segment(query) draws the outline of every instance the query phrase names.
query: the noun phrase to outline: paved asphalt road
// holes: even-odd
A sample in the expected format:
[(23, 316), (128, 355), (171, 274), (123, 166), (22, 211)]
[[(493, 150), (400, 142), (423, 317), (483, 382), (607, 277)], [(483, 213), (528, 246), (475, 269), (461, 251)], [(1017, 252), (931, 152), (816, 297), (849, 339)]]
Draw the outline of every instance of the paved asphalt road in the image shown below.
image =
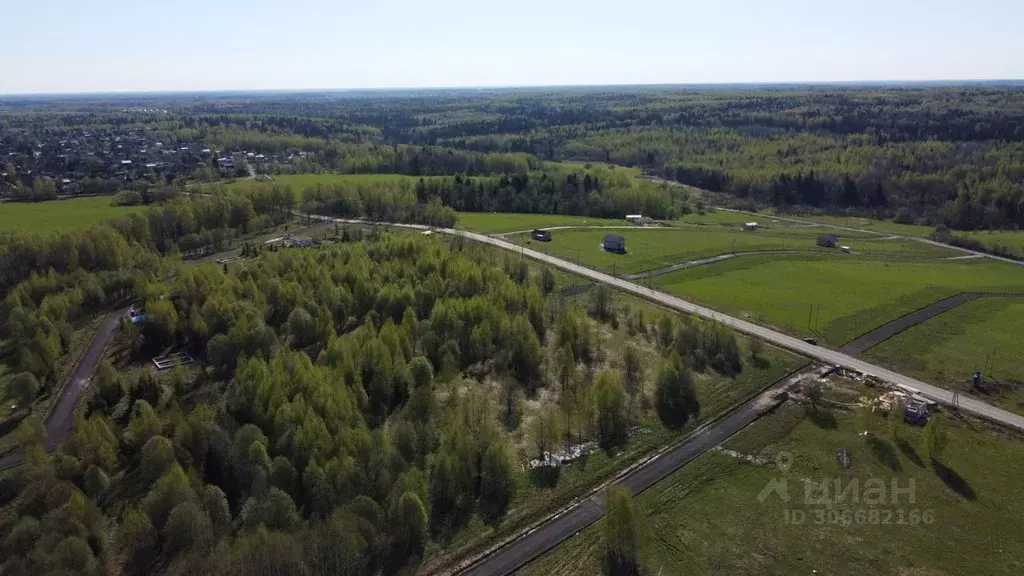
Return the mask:
[[(488, 244), (544, 262), (569, 272), (651, 300), (672, 309), (710, 319), (808, 357), (833, 365), (840, 365), (921, 394), (944, 405), (952, 405), (954, 395), (949, 391), (858, 359), (844, 353), (810, 344), (804, 341), (750, 322), (724, 314), (665, 293), (577, 265), (567, 261), (498, 239), (466, 231), (445, 229), (440, 231)], [(960, 396), (959, 407), (962, 412), (1020, 430), (1024, 432), (1024, 417), (995, 407), (969, 397)]]
[[(696, 432), (689, 438), (655, 459), (645, 463), (625, 475), (619, 482), (630, 489), (633, 494), (638, 494), (665, 478), (700, 455), (719, 445), (757, 419), (777, 404), (775, 394), (800, 380), (806, 374), (821, 371), (822, 365), (813, 365), (772, 385), (768, 390), (721, 419)], [(600, 494), (594, 494), (566, 511), (539, 525), (536, 529), (495, 548), (491, 552), (469, 561), (461, 575), (502, 575), (514, 572), (598, 520), (604, 513), (604, 504)], [(840, 349), (854, 355), (910, 327), (920, 323), (958, 305), (989, 295), (970, 293), (957, 295), (916, 311), (884, 325), (852, 341)]]
[[(782, 379), (743, 405), (704, 429), (695, 431), (693, 435), (669, 450), (628, 473), (617, 481), (635, 494), (641, 493), (689, 462), (724, 442), (780, 403), (776, 393), (796, 382), (815, 367), (811, 367)], [(503, 576), (517, 570), (600, 519), (604, 512), (603, 492), (593, 494), (519, 538), (476, 561), (459, 573), (468, 576)]]
[[(858, 359), (841, 352), (810, 344), (800, 339), (767, 328), (638, 284), (600, 272), (494, 237), (462, 230), (438, 228), (412, 224), (388, 224), (400, 228), (426, 231), (430, 230), (468, 239), (520, 254), (556, 267), (571, 273), (642, 297), (672, 309), (712, 320), (763, 340), (830, 365), (838, 365), (880, 379), (948, 406), (953, 404), (953, 393), (947, 390)], [(975, 399), (961, 395), (958, 401), (959, 411), (1024, 432), (1024, 417), (990, 405)], [(363, 220), (340, 219), (323, 216), (310, 216), (314, 219), (357, 224), (374, 224)]]
[(858, 338), (839, 348), (838, 351), (847, 354), (856, 355), (909, 328), (923, 322), (959, 305), (984, 297), (1001, 297), (996, 294), (972, 293), (962, 293), (935, 303), (894, 320)]
[[(70, 380), (64, 388), (56, 402), (46, 422), (47, 437), (45, 446), (48, 451), (52, 451), (70, 436), (75, 412), (81, 392), (87, 388), (91, 377), (97, 367), (107, 343), (118, 326), (120, 318), (128, 312), (126, 308), (108, 314), (76, 368)], [(0, 469), (4, 469), (20, 464), (22, 458), (20, 454), (14, 453), (0, 458)]]

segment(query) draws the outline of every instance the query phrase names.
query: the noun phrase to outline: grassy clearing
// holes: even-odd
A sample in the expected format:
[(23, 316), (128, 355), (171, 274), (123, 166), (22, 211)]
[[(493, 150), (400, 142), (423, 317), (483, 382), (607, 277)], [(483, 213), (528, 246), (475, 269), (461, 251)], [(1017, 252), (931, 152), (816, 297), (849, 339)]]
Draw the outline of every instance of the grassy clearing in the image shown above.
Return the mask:
[[(323, 185), (343, 183), (350, 184), (364, 184), (384, 182), (404, 182), (413, 187), (421, 177), (396, 174), (349, 174), (327, 173), (312, 173), (310, 174), (278, 175), (273, 176), (273, 180), (261, 179), (255, 180), (241, 179), (220, 183), (204, 185), (204, 189), (209, 190), (225, 184), (229, 190), (246, 190), (253, 186), (270, 186), (275, 185), (291, 188), (297, 199), (301, 199), (302, 190), (319, 185)], [(435, 177), (426, 176), (421, 178), (428, 180)]]
[[(614, 274), (628, 274), (649, 270), (733, 251), (781, 249), (819, 250), (811, 239), (754, 232), (745, 233), (725, 228), (688, 227), (684, 228), (662, 228), (624, 229), (611, 231), (593, 230), (567, 230), (554, 232), (550, 243), (531, 242), (531, 248), (582, 264), (588, 267)], [(603, 237), (610, 233), (621, 235), (626, 239), (627, 254), (606, 253), (601, 247)], [(525, 242), (529, 237), (524, 235), (513, 239)]]
[[(795, 250), (817, 252), (837, 258), (854, 259), (858, 254), (931, 258), (938, 258), (958, 255), (955, 251), (911, 241), (867, 239), (851, 239), (849, 243), (855, 254), (842, 254), (838, 249), (824, 249), (816, 246), (816, 238), (821, 229), (789, 228), (768, 229), (749, 232), (734, 227), (684, 225), (674, 228), (646, 228), (606, 230), (567, 230), (555, 231), (550, 243), (530, 242), (531, 248), (613, 274), (631, 274), (731, 252), (765, 250)], [(611, 233), (622, 235), (626, 240), (627, 254), (607, 253), (600, 248), (604, 236)], [(509, 238), (522, 243), (530, 240), (526, 234)]]
[(734, 226), (740, 228), (747, 222), (756, 222), (761, 229), (781, 228), (798, 228), (804, 225), (790, 221), (778, 219), (769, 214), (763, 214), (758, 216), (718, 209), (711, 209), (703, 214), (695, 212), (681, 216), (677, 221), (684, 223), (703, 225), (719, 225)]
[(936, 261), (849, 259), (823, 259), (812, 255), (747, 256), (745, 257), (656, 277), (651, 281), (665, 291), (706, 304), (722, 311), (799, 336), (815, 334), (822, 345), (838, 346), (890, 320), (959, 292), (1024, 292), (1024, 269), (1013, 265), (990, 261)]
[[(798, 406), (788, 406), (762, 419), (728, 442), (726, 447), (744, 455), (761, 456), (757, 465), (723, 452), (709, 452), (636, 498), (645, 536), (640, 556), (648, 574), (808, 574), (861, 575), (1020, 574), (1024, 566), (1018, 552), (1024, 544), (1024, 501), (1018, 495), (1019, 476), (1024, 472), (1024, 443), (953, 421), (948, 424), (949, 442), (943, 461), (947, 468), (933, 466), (919, 429), (902, 423), (894, 416), (874, 423), (877, 441), (870, 443), (858, 434), (864, 429), (864, 410), (836, 415), (834, 427), (822, 429)], [(833, 503), (830, 508), (804, 502), (803, 479), (841, 481), (847, 487), (855, 478), (862, 488), (869, 479), (881, 479), (888, 488), (895, 478), (902, 488), (915, 481), (915, 502), (904, 495), (883, 505)], [(526, 575), (600, 573), (603, 520), (548, 553), (521, 572)], [(761, 503), (757, 497), (771, 480), (786, 478), (790, 503), (771, 494)], [(836, 451), (843, 446), (852, 452), (853, 467), (847, 471), (837, 464)], [(784, 451), (793, 455), (791, 466), (784, 473), (774, 464), (776, 455)], [(910, 522), (927, 510), (933, 522)], [(797, 510), (806, 516), (802, 523), (787, 521)], [(844, 511), (853, 521), (843, 524)]]
[[(910, 329), (870, 349), (862, 355), (868, 360), (937, 385), (960, 390), (1019, 414), (1024, 414), (1024, 356), (1020, 355), (1021, 346), (1020, 337), (1024, 319), (1024, 298), (1005, 298), (993, 297), (966, 303)], [(986, 393), (973, 392), (970, 377), (976, 369), (984, 372)]]
[[(851, 217), (827, 216), (800, 216), (796, 218), (806, 221), (851, 227), (883, 233), (917, 237), (929, 237), (934, 232), (935, 228), (931, 226), (925, 226), (905, 224), (898, 224), (890, 221)], [(1024, 231), (985, 230), (983, 231), (952, 231), (957, 235), (967, 236), (979, 240), (989, 249), (1000, 247), (1008, 248), (1019, 257), (1024, 256)]]
[(980, 241), (989, 249), (995, 249), (999, 247), (1007, 248), (1019, 258), (1024, 257), (1024, 231), (974, 231), (970, 232), (955, 232), (959, 235), (965, 235)]
[(97, 196), (91, 197), (33, 203), (11, 202), (0, 203), (0, 231), (18, 231), (48, 233), (82, 228), (132, 212), (146, 210), (144, 206), (127, 207), (111, 206), (112, 196)]
[(853, 254), (897, 256), (920, 258), (946, 258), (964, 256), (963, 252), (949, 248), (941, 247), (912, 240), (873, 238), (840, 238), (841, 244), (849, 246)]
[(597, 162), (562, 161), (560, 162), (548, 162), (544, 164), (548, 169), (568, 168), (574, 170), (587, 170), (599, 167), (608, 169), (618, 173), (622, 173), (635, 178), (641, 176), (641, 172), (640, 168)]
[(458, 217), (457, 227), (481, 233), (503, 233), (559, 226), (618, 226), (629, 225), (622, 219), (605, 219), (581, 216), (549, 214), (491, 213), (481, 213), (459, 212)]
[(900, 224), (886, 220), (877, 220), (865, 218), (832, 216), (806, 216), (808, 217), (797, 217), (809, 221), (874, 231), (881, 233), (921, 237), (929, 237), (934, 231), (934, 227), (909, 224)]
[[(396, 174), (349, 174), (327, 173), (310, 173), (308, 174), (278, 175), (273, 176), (273, 180), (249, 180), (243, 179), (230, 182), (229, 187), (244, 187), (256, 184), (277, 184), (300, 189), (321, 184), (330, 184), (342, 182), (349, 183), (392, 182), (408, 182), (414, 185), (421, 177)], [(422, 177), (427, 180), (432, 177)]]

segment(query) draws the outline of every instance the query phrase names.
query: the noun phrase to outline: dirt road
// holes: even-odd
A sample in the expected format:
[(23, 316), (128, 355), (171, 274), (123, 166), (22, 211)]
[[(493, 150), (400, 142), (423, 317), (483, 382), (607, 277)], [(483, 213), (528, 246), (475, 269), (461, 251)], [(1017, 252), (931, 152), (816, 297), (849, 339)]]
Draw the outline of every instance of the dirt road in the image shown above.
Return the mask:
[[(80, 395), (86, 388), (102, 357), (104, 349), (118, 326), (120, 318), (127, 313), (127, 308), (108, 313), (71, 377), (60, 393), (45, 423), (47, 434), (45, 446), (48, 451), (52, 451), (70, 436), (75, 412)], [(20, 454), (14, 453), (0, 458), (0, 469), (6, 469), (21, 463), (22, 458)]]

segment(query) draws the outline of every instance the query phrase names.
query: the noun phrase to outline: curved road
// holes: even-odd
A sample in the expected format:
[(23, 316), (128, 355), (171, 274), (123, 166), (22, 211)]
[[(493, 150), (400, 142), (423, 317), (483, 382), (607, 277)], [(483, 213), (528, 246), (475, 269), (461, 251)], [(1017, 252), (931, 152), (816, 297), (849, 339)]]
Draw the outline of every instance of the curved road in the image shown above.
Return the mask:
[[(523, 255), (556, 267), (568, 272), (650, 300), (669, 308), (715, 321), (739, 331), (830, 365), (839, 365), (893, 384), (910, 392), (920, 394), (936, 402), (949, 406), (953, 404), (953, 392), (858, 359), (848, 354), (810, 344), (802, 340), (647, 287), (575, 264), (571, 262), (490, 236), (467, 231), (413, 224), (380, 223), (400, 228), (425, 231), (430, 230), (471, 240)], [(958, 400), (959, 411), (1024, 432), (1024, 417), (962, 395)], [(333, 222), (370, 225), (377, 223), (359, 220), (310, 215), (314, 219)]]
[[(46, 451), (51, 451), (68, 438), (71, 434), (75, 411), (81, 393), (88, 387), (89, 381), (97, 367), (107, 343), (118, 326), (120, 318), (127, 313), (127, 308), (108, 313), (97, 331), (89, 347), (79, 362), (71, 378), (61, 391), (45, 422), (47, 437), (45, 443)], [(0, 470), (21, 464), (22, 456), (16, 452), (0, 458)]]

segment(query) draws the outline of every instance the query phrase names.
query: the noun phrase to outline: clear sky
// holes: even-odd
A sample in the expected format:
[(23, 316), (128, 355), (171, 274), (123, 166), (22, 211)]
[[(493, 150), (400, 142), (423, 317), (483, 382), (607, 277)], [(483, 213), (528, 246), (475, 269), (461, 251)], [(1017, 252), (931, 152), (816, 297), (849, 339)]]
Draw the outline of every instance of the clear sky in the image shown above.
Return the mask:
[(1024, 79), (1024, 0), (609, 0), (518, 0), (510, 3), (481, 0), (204, 0), (35, 0), (0, 0), (3, 28), (0, 39), (0, 93), (256, 89), (301, 89), (599, 84), (979, 79)]

